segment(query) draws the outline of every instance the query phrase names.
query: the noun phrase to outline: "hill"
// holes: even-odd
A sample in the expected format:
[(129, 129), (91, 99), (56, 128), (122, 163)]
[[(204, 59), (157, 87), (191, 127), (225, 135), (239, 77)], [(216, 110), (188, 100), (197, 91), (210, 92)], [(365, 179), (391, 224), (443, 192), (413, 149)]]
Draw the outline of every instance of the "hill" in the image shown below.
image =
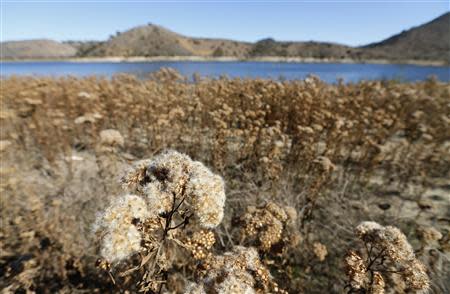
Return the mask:
[(350, 58), (354, 57), (350, 53), (354, 51), (353, 47), (337, 44), (318, 42), (281, 42), (270, 39), (265, 39), (255, 43), (242, 42), (224, 39), (194, 38), (181, 35), (159, 26), (149, 25), (137, 27), (115, 35), (105, 42), (99, 44), (79, 55), (91, 57), (114, 56), (123, 56), (127, 57), (136, 56), (143, 56), (147, 57), (160, 56), (192, 56), (215, 57), (227, 56), (241, 58), (265, 57), (268, 56), (286, 57), (337, 58)]
[(1, 58), (10, 59), (33, 58), (97, 57), (137, 57), (182, 56), (219, 57), (231, 57), (245, 59), (268, 57), (310, 58), (319, 59), (338, 60), (342, 59), (362, 61), (367, 60), (412, 61), (425, 61), (450, 63), (450, 13), (446, 13), (428, 23), (409, 29), (382, 41), (359, 47), (354, 47), (333, 43), (309, 41), (305, 42), (279, 41), (269, 38), (253, 43), (223, 39), (197, 38), (185, 36), (156, 25), (150, 24), (133, 28), (124, 32), (119, 32), (105, 41), (69, 41), (61, 43), (49, 40), (14, 41), (1, 43), (3, 53)]
[(122, 33), (118, 33), (107, 41), (100, 44), (96, 47), (86, 53), (85, 56), (143, 56), (147, 57), (154, 56), (242, 56), (249, 50), (250, 44), (228, 40), (197, 38), (190, 38), (176, 33), (157, 25), (150, 24), (145, 26), (141, 26), (134, 28)]
[(395, 61), (408, 60), (422, 60), (450, 62), (450, 13), (447, 13), (430, 22), (403, 32), (380, 42), (360, 47), (354, 47), (333, 43), (311, 41), (307, 42), (277, 41), (271, 38), (264, 39), (254, 43), (249, 43), (223, 39), (194, 38), (181, 35), (159, 26), (151, 24), (139, 27), (120, 33), (90, 50), (77, 55), (90, 57), (115, 56), (193, 56), (214, 57), (227, 56), (239, 58), (278, 57), (292, 57), (326, 59), (349, 59), (356, 60), (383, 59)]
[(270, 38), (261, 40), (255, 43), (249, 53), (251, 57), (275, 56), (290, 57), (317, 58), (330, 58), (334, 59), (353, 58), (357, 58), (356, 53), (358, 50), (349, 46), (339, 44), (323, 42), (316, 42), (312, 41), (306, 42), (280, 42)]
[(363, 47), (365, 56), (372, 58), (405, 59), (440, 60), (444, 60), (450, 63), (450, 12), (449, 12), (431, 21), (420, 26), (409, 29), (380, 42), (367, 45)]
[(92, 50), (104, 42), (100, 41), (65, 41), (64, 44), (68, 44), (76, 49), (76, 56), (80, 57), (86, 55)]
[(11, 59), (44, 58), (62, 58), (74, 56), (77, 52), (76, 48), (68, 44), (65, 44), (51, 40), (42, 39), (42, 40), (13, 41), (2, 42), (0, 45), (2, 50), (0, 55), (2, 59)]

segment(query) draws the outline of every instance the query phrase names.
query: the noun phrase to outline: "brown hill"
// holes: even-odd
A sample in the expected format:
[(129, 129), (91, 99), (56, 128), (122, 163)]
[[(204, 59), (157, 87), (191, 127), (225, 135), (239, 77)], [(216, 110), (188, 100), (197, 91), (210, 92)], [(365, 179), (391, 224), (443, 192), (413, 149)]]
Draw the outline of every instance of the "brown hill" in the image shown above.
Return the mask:
[(351, 58), (357, 58), (356, 54), (359, 50), (352, 47), (339, 44), (323, 42), (315, 42), (311, 41), (307, 42), (280, 42), (269, 38), (256, 42), (248, 54), (252, 57), (275, 56), (292, 57), (315, 58), (330, 58), (334, 59)]
[(250, 43), (221, 39), (193, 38), (181, 35), (156, 25), (141, 26), (119, 34), (113, 37), (97, 46), (93, 46), (90, 50), (79, 52), (79, 56), (201, 56), (210, 57), (227, 56), (241, 58), (270, 57), (293, 57), (327, 59), (351, 59), (355, 60), (384, 59), (396, 61), (407, 60), (422, 60), (450, 62), (450, 13), (447, 13), (430, 22), (403, 32), (380, 42), (360, 47), (352, 47), (340, 44), (321, 42), (282, 42), (269, 38), (254, 43)]
[(16, 59), (39, 58), (60, 58), (71, 57), (75, 55), (77, 51), (74, 47), (68, 44), (65, 44), (51, 40), (47, 40), (43, 39), (43, 40), (12, 41), (2, 42), (0, 43), (1, 49), (1, 55), (0, 55), (2, 59)]
[(382, 41), (377, 43), (373, 43), (363, 47), (365, 56), (372, 58), (405, 59), (438, 60), (443, 60), (450, 63), (450, 11), (433, 20), (420, 26), (409, 29)]
[(450, 63), (450, 13), (447, 13), (430, 22), (403, 32), (380, 42), (360, 47), (352, 47), (340, 44), (321, 42), (281, 42), (269, 38), (254, 43), (242, 42), (224, 39), (194, 38), (181, 35), (159, 26), (151, 24), (137, 27), (111, 37), (106, 41), (94, 41), (84, 42), (70, 41), (62, 43), (48, 40), (40, 40), (7, 42), (1, 43), (3, 53), (2, 58), (9, 59), (32, 58), (58, 58), (75, 56), (82, 57), (142, 57), (165, 56), (190, 56), (219, 57), (224, 56), (240, 58), (275, 57), (293, 57), (327, 59), (350, 59), (357, 60), (382, 59), (394, 61), (411, 60), (424, 60)]
[(182, 56), (191, 55), (190, 52), (180, 45), (179, 35), (161, 27), (152, 25), (140, 26), (127, 31), (123, 33), (117, 33), (117, 35), (102, 43), (92, 50), (87, 53), (88, 56)]
[(334, 58), (350, 58), (351, 53), (355, 51), (352, 47), (337, 44), (314, 42), (279, 42), (272, 39), (265, 39), (255, 43), (242, 42), (224, 39), (193, 38), (184, 36), (173, 32), (162, 27), (154, 25), (147, 25), (134, 28), (125, 32), (120, 33), (106, 41), (84, 52), (81, 56), (194, 56), (215, 57), (228, 56), (242, 58), (270, 56), (293, 57)]
[(65, 41), (64, 44), (68, 44), (76, 49), (76, 56), (79, 57), (87, 55), (88, 53), (104, 42), (100, 41)]
[(186, 37), (159, 26), (151, 25), (140, 26), (122, 33), (120, 33), (89, 51), (84, 55), (89, 56), (195, 56), (242, 56), (249, 50), (250, 44), (227, 40), (215, 39), (193, 38)]

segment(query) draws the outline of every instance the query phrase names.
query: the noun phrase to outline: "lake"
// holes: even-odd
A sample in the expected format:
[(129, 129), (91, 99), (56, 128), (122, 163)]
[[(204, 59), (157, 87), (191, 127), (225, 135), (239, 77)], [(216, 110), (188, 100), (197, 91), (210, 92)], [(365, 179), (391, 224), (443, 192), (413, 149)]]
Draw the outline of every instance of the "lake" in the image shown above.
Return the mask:
[(350, 64), (328, 63), (295, 63), (273, 62), (217, 62), (173, 61), (156, 61), (152, 62), (1, 62), (1, 76), (22, 75), (53, 76), (63, 76), (67, 75), (80, 76), (99, 75), (109, 77), (118, 73), (124, 73), (135, 74), (142, 77), (163, 67), (171, 67), (188, 76), (198, 73), (203, 76), (217, 77), (224, 75), (231, 77), (251, 78), (298, 79), (304, 79), (307, 75), (312, 74), (319, 76), (323, 81), (334, 82), (340, 77), (346, 82), (356, 82), (362, 80), (387, 79), (397, 79), (403, 81), (421, 81), (434, 74), (441, 81), (450, 82), (450, 66), (430, 66), (383, 64)]

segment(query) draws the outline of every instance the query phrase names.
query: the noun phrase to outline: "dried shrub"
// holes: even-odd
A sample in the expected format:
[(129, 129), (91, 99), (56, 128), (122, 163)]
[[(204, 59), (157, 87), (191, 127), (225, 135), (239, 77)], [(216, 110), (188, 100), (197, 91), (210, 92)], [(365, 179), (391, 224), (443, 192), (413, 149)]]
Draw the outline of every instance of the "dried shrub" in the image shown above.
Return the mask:
[(351, 250), (345, 259), (349, 281), (348, 287), (350, 293), (360, 291), (371, 293), (385, 293), (386, 280), (388, 277), (395, 281), (395, 287), (404, 287), (402, 291), (427, 291), (430, 286), (430, 281), (425, 266), (416, 257), (413, 249), (406, 237), (399, 229), (392, 226), (388, 226), (384, 227), (375, 222), (364, 222), (356, 227), (356, 236), (364, 243), (366, 250), (364, 255)]
[[(345, 250), (353, 241), (352, 228), (364, 218), (397, 224), (418, 249), (417, 255), (425, 264), (431, 279), (430, 292), (443, 293), (450, 292), (448, 251), (448, 169), (450, 162), (448, 139), (449, 85), (435, 80), (412, 83), (385, 81), (327, 84), (312, 76), (302, 81), (282, 81), (255, 79), (197, 78), (194, 83), (172, 70), (166, 69), (145, 80), (123, 74), (111, 78), (91, 77), (82, 78), (12, 77), (2, 79), (0, 101), (0, 172), (1, 214), (0, 239), (0, 287), (14, 291), (87, 292), (135, 291), (161, 287), (162, 283), (148, 284), (160, 273), (168, 291), (183, 293), (186, 284), (195, 280), (196, 266), (211, 257), (233, 251), (234, 245), (255, 246), (261, 256), (261, 263), (271, 272), (273, 280), (291, 293), (308, 292), (341, 292), (344, 287), (341, 268)], [(156, 226), (151, 220), (166, 220), (160, 216), (145, 221), (133, 219), (133, 227), (123, 225), (125, 230), (137, 230), (143, 244), (126, 245), (134, 248), (125, 260), (102, 263), (107, 271), (100, 271), (94, 267), (97, 256), (91, 231), (97, 211), (116, 204), (118, 211), (127, 197), (144, 199), (165, 213), (173, 202), (163, 181), (165, 172), (154, 162), (154, 173), (147, 170), (156, 154), (168, 148), (179, 150), (202, 162), (222, 175), (227, 184), (227, 207), (222, 216), (202, 202), (183, 202), (181, 211), (172, 215), (174, 225), (183, 224), (166, 237), (155, 275), (145, 275), (154, 257), (145, 250), (159, 243), (164, 230), (149, 234)], [(272, 244), (269, 250), (262, 250), (258, 234), (241, 238), (247, 207), (254, 207), (262, 215), (264, 206), (271, 201), (284, 210), (288, 205), (298, 213), (294, 224), (283, 224), (280, 242)], [(222, 185), (213, 174), (198, 171), (197, 176), (208, 180), (191, 181), (190, 192), (214, 182), (212, 190), (220, 190)], [(406, 282), (381, 274), (386, 289), (402, 292)], [(130, 172), (123, 176), (122, 188), (115, 179), (131, 164)], [(420, 231), (432, 225), (443, 236), (436, 240), (438, 234)], [(204, 210), (204, 227), (200, 225), (201, 214), (191, 214), (195, 209)], [(374, 274), (374, 282), (382, 289), (382, 279)], [(106, 229), (102, 235), (111, 239), (113, 230)], [(146, 196), (160, 194), (162, 200)], [(191, 199), (206, 197), (202, 192)], [(117, 284), (111, 283), (108, 271)], [(117, 254), (104, 252), (105, 257)]]
[[(192, 161), (188, 156), (177, 152), (168, 150), (151, 159), (142, 161), (122, 179), (123, 187), (130, 188), (136, 195), (130, 194), (116, 198), (111, 205), (104, 213), (98, 216), (94, 229), (100, 241), (100, 254), (103, 260), (99, 263), (106, 269), (113, 268), (137, 252), (141, 253), (142, 258), (140, 263), (135, 270), (139, 269), (146, 270), (139, 285), (141, 291), (160, 291), (165, 281), (166, 272), (174, 266), (171, 262), (176, 260), (177, 248), (187, 231), (193, 235), (182, 247), (187, 247), (197, 258), (203, 256), (198, 246), (194, 246), (192, 242), (203, 244), (207, 250), (215, 243), (214, 235), (202, 229), (212, 229), (222, 222), (225, 199), (224, 183), (220, 176), (215, 175), (199, 162)], [(118, 275), (124, 276), (130, 269)], [(203, 240), (206, 235), (207, 240)]]

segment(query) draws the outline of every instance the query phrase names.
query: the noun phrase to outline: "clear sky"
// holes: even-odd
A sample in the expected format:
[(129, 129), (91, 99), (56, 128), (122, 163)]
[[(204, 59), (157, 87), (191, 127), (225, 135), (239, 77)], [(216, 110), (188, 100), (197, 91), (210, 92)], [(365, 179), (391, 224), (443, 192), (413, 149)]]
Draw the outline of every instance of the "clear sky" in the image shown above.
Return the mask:
[(150, 23), (161, 25), (176, 32), (190, 36), (203, 37), (217, 37), (248, 41), (255, 41), (269, 36), (277, 40), (291, 40), (304, 41), (309, 40), (328, 41), (352, 45), (359, 45), (381, 40), (405, 29), (427, 22), (449, 10), (449, 1), (412, 0), (404, 1), (381, 0), (375, 1), (352, 0), (338, 1), (334, 0), (322, 1), (202, 1), (147, 1), (143, 0), (125, 1), (89, 1), (85, 0), (71, 1), (15, 1), (1, 0), (1, 41), (44, 38), (59, 40), (104, 40), (117, 31), (124, 31), (135, 26)]

